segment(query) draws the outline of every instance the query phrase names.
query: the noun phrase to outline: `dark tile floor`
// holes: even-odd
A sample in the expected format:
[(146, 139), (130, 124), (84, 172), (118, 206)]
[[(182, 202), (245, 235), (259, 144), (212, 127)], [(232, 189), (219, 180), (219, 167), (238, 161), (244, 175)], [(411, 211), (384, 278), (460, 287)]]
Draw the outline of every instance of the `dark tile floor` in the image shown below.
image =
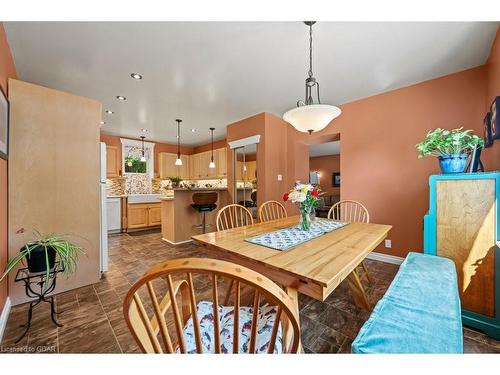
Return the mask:
[[(59, 319), (63, 326), (59, 328), (51, 323), (48, 304), (41, 304), (35, 309), (31, 331), (18, 343), (14, 343), (23, 330), (20, 326), (26, 322), (27, 304), (16, 306), (12, 308), (2, 343), (0, 347), (0, 352), (43, 353), (134, 353), (139, 351), (124, 321), (121, 305), (124, 297), (133, 282), (152, 265), (170, 258), (183, 257), (198, 257), (207, 256), (195, 245), (191, 244), (175, 247), (170, 246), (162, 241), (159, 233), (149, 233), (135, 237), (126, 234), (110, 236), (110, 262), (109, 271), (99, 283), (60, 294), (56, 296), (57, 308), (62, 312)], [(303, 346), (306, 353), (349, 353), (351, 343), (370, 314), (355, 306), (347, 286), (344, 282), (323, 303), (302, 295), (300, 299), (300, 314)], [(382, 297), (397, 271), (397, 266), (380, 262), (367, 260), (367, 265), (374, 280), (372, 285), (365, 284), (370, 301), (374, 304)], [(500, 342), (489, 338), (480, 332), (465, 328), (464, 333), (465, 353), (500, 353)]]

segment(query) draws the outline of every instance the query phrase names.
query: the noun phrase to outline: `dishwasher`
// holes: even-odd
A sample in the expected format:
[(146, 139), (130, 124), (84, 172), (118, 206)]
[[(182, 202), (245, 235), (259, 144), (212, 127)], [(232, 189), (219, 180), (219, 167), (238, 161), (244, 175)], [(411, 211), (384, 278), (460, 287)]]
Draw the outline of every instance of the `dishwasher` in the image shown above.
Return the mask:
[(108, 233), (121, 233), (121, 197), (108, 197), (106, 201), (107, 219)]

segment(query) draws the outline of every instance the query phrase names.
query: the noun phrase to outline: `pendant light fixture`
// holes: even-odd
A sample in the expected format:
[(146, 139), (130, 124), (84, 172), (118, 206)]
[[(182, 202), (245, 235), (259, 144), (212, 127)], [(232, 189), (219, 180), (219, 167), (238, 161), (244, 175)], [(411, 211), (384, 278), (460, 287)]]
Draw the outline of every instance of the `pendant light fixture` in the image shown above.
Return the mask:
[(181, 119), (176, 119), (177, 125), (177, 160), (176, 158), (175, 165), (177, 166), (181, 166), (183, 165), (180, 154), (180, 125), (182, 121)]
[(141, 135), (143, 136), (140, 136), (142, 143), (142, 148), (141, 153), (142, 155), (140, 159), (141, 162), (146, 162), (145, 151), (144, 142), (145, 136)]
[(209, 128), (211, 132), (211, 160), (209, 164), (209, 168), (212, 169), (216, 168), (216, 166), (214, 160), (214, 148), (213, 133), (215, 129), (216, 128), (210, 127), (212, 128)]
[[(330, 122), (341, 114), (340, 108), (331, 105), (321, 104), (319, 90), (319, 82), (314, 78), (312, 68), (312, 26), (317, 22), (313, 21), (306, 21), (304, 22), (309, 28), (309, 67), (308, 76), (305, 81), (305, 101), (298, 100), (297, 107), (286, 112), (283, 116), (283, 120), (287, 121), (300, 132), (307, 132), (310, 134), (315, 131), (323, 130)], [(316, 89), (317, 103), (319, 104), (315, 104), (313, 98), (313, 90)]]

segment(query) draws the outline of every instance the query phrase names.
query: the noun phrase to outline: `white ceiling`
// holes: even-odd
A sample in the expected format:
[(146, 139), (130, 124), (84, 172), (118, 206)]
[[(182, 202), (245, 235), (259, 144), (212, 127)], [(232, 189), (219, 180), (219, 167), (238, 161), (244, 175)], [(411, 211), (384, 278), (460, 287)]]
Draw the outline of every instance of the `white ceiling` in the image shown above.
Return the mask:
[(340, 154), (340, 141), (332, 141), (334, 142), (329, 142), (320, 144), (316, 144), (309, 146), (309, 156), (312, 157), (325, 156), (332, 155), (336, 155)]
[[(223, 138), (228, 124), (251, 115), (265, 111), (281, 115), (303, 97), (308, 65), (308, 29), (301, 22), (106, 22), (68, 23), (46, 22), (6, 22), (5, 27), (20, 79), (96, 99), (103, 103), (103, 108), (115, 111), (114, 115), (103, 114), (103, 131), (124, 136), (139, 137), (141, 128), (148, 128), (148, 139), (176, 143), (176, 118), (183, 118), (182, 144), (196, 145), (208, 142), (210, 138), (209, 127), (215, 126), (215, 139)], [(498, 24), (475, 22), (449, 23), (376, 23), (322, 22), (314, 25), (314, 73), (321, 85), (322, 103), (340, 104), (484, 64), (488, 56)], [(133, 71), (145, 76), (140, 82), (129, 77)], [(115, 99), (116, 95), (127, 96), (125, 103)]]

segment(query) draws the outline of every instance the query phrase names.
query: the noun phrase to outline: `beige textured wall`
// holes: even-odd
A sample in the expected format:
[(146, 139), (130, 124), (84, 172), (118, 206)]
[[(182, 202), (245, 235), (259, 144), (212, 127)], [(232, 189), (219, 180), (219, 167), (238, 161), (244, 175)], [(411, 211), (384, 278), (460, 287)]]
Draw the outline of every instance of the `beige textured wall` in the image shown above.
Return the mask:
[[(56, 293), (94, 283), (99, 280), (100, 251), (99, 196), (99, 124), (101, 117), (101, 104), (96, 101), (13, 79), (8, 81), (11, 107), (11, 120), (9, 174), (9, 256), (13, 257), (25, 242), (34, 238), (29, 234), (33, 228), (45, 233), (53, 233), (74, 235), (73, 241), (85, 248), (86, 256), (81, 256), (77, 274), (69, 278), (59, 277)], [(9, 277), (9, 294), (14, 305), (27, 301), (22, 286), (18, 283), (14, 283), (15, 272)], [(21, 228), (25, 228), (26, 234), (15, 234)]]

